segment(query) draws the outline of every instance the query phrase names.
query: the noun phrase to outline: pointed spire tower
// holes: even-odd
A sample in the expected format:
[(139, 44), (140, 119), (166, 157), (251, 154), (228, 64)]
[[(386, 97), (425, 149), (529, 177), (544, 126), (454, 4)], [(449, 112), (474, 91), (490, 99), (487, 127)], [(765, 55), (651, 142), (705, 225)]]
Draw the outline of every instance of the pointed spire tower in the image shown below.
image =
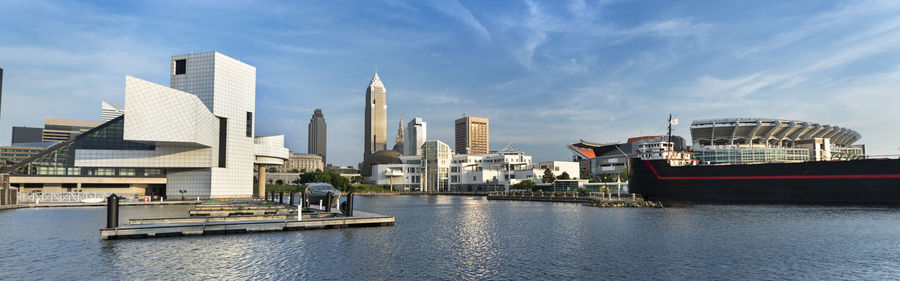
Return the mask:
[(385, 150), (387, 142), (386, 135), (387, 128), (386, 117), (386, 89), (376, 71), (366, 90), (364, 145), (364, 153), (363, 162), (360, 166), (361, 174), (368, 176), (371, 172), (371, 167), (368, 163), (373, 153), (381, 150)]
[(402, 154), (403, 153), (404, 141), (404, 131), (402, 119), (399, 120), (397, 134), (395, 139), (395, 143), (393, 147), (393, 150), (398, 152)]
[(397, 134), (395, 140), (395, 145), (399, 143), (402, 143), (404, 139), (404, 131), (402, 117), (400, 120), (399, 118), (398, 129)]

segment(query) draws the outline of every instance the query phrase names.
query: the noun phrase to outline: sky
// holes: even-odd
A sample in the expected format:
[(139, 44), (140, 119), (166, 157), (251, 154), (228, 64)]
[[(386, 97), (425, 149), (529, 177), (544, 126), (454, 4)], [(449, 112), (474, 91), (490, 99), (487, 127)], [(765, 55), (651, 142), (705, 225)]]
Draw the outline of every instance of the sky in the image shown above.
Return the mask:
[(257, 67), (256, 135), (285, 134), (287, 147), (302, 154), (307, 150), (307, 124), (315, 108), (322, 108), (328, 127), (328, 160), (335, 165), (355, 165), (362, 160), (365, 90), (376, 68), (387, 89), (389, 148), (393, 145), (398, 122), (421, 116), (427, 123), (428, 139), (438, 139), (453, 146), (453, 121), (464, 114), (490, 118), (490, 149), (499, 150), (511, 142), (538, 161), (572, 159), (566, 144), (581, 140), (603, 143), (621, 142), (632, 136), (664, 134), (670, 112), (680, 120), (673, 133), (689, 138), (690, 120), (735, 117), (758, 117), (802, 120), (851, 128), (859, 132), (871, 155), (900, 154), (900, 1), (614, 1), (560, 0), (464, 1), (452, 0), (418, 1), (388, 0), (356, 1), (0, 1), (0, 68), (5, 69), (0, 117), (0, 144), (9, 144), (12, 126), (42, 126), (44, 117), (100, 121), (100, 101), (123, 103), (126, 74), (168, 86), (170, 56), (196, 52), (217, 51)]

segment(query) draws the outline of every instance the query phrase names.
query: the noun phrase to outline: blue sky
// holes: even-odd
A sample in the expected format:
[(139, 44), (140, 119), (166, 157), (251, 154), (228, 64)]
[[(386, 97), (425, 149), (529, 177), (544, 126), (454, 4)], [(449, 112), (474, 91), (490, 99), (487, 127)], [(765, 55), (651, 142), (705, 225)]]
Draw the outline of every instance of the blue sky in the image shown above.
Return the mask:
[(667, 114), (674, 113), (682, 120), (675, 133), (689, 137), (689, 120), (726, 117), (766, 117), (804, 120), (848, 127), (859, 131), (872, 154), (900, 154), (900, 3), (896, 1), (460, 1), (383, 1), (155, 1), (151, 2), (123, 1), (0, 1), (0, 67), (6, 69), (0, 129), (0, 145), (9, 143), (11, 125), (41, 126), (44, 117), (99, 120), (100, 101), (123, 102), (125, 74), (168, 86), (168, 62), (171, 55), (214, 50), (257, 66), (257, 135), (286, 134), (287, 147), (297, 152), (306, 152), (307, 124), (315, 107), (323, 109), (328, 125), (328, 159), (335, 164), (354, 165), (361, 160), (364, 90), (376, 67), (387, 89), (390, 140), (395, 134), (398, 120), (422, 116), (428, 124), (429, 137), (453, 145), (453, 120), (464, 114), (491, 118), (491, 149), (514, 143), (538, 160), (564, 160), (572, 158), (564, 144), (574, 141), (617, 142), (632, 136), (664, 133)]

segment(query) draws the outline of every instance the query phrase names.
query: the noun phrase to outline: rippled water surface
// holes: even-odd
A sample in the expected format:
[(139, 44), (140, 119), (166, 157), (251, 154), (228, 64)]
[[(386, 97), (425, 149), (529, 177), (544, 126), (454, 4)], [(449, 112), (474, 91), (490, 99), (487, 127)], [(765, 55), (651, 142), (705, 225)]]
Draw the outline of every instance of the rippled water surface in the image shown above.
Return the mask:
[[(52, 208), (0, 211), (0, 280), (189, 279), (390, 279), (503, 279), (512, 280), (535, 279), (802, 279), (819, 280), (900, 279), (900, 208), (861, 207), (706, 205), (661, 209), (603, 209), (556, 203), (490, 201), (480, 198), (445, 196), (397, 196), (393, 197), (357, 197), (357, 209), (396, 216), (394, 227), (383, 227), (105, 241), (100, 239), (98, 229), (105, 225), (105, 208)], [(185, 215), (188, 206), (145, 207), (122, 207), (122, 220), (132, 217), (165, 217)]]

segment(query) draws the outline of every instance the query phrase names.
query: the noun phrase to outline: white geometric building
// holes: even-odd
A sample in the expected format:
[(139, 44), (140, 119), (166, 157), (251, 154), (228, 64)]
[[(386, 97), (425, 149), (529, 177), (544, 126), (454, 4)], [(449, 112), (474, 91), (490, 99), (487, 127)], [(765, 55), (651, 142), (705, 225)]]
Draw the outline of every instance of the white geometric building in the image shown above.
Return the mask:
[(111, 103), (104, 101), (101, 104), (101, 121), (106, 122), (124, 114), (124, 105)]
[(70, 191), (73, 187), (77, 190), (106, 191), (129, 194), (163, 193), (168, 196), (182, 195), (178, 190), (186, 190), (185, 196), (208, 198), (245, 198), (253, 195), (253, 177), (254, 165), (278, 165), (288, 158), (283, 135), (259, 137), (253, 135), (255, 106), (255, 67), (216, 52), (176, 56), (171, 58), (170, 88), (126, 75), (124, 117), (115, 118), (94, 129), (11, 168), (11, 183), (15, 184), (17, 179), (23, 183), (24, 190), (39, 188), (44, 191)]

